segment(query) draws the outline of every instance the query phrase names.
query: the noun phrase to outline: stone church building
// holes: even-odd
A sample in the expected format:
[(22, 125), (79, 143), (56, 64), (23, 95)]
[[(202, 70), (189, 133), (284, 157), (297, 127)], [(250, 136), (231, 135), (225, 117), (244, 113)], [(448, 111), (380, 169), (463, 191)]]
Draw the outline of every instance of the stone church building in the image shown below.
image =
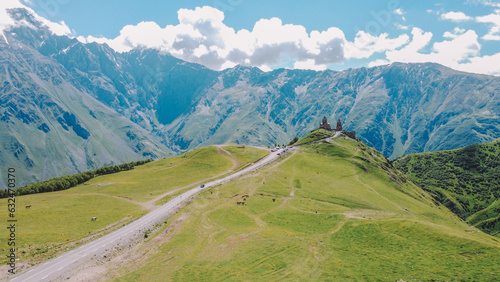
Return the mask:
[(325, 130), (338, 132), (339, 131), (342, 133), (346, 134), (349, 137), (355, 139), (355, 131), (347, 131), (343, 130), (342, 125), (342, 123), (340, 119), (338, 119), (337, 124), (335, 129), (332, 129), (331, 125), (328, 122), (326, 117), (325, 116), (320, 124), (319, 129), (325, 129)]

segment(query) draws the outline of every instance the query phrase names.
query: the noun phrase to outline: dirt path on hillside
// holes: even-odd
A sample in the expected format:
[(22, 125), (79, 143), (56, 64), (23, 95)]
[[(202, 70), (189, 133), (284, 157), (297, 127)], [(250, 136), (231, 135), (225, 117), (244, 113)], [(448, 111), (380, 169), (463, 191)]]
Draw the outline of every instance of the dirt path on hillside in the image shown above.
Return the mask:
[[(141, 244), (139, 244), (131, 248), (126, 251), (120, 252), (115, 256), (108, 258), (102, 259), (101, 264), (94, 264), (87, 268), (83, 268), (71, 277), (70, 281), (90, 281), (109, 280), (120, 276), (123, 269), (134, 270), (144, 266), (146, 262), (145, 258), (149, 257), (159, 252), (158, 248), (163, 244), (169, 242), (173, 235), (175, 235), (180, 229), (189, 216), (188, 214), (183, 214), (170, 226), (152, 239)], [(106, 263), (106, 267), (102, 265)], [(135, 262), (132, 264), (129, 262)]]
[(154, 208), (154, 205), (150, 205), (150, 204), (146, 202), (140, 202), (131, 198), (123, 196), (114, 195), (102, 193), (88, 193), (79, 195), (94, 195), (107, 196), (128, 201), (134, 204), (139, 205), (148, 210), (150, 210)]
[(283, 200), (282, 205), (281, 203), (280, 207), (284, 207), (287, 204), (288, 200), (293, 198), (294, 197), (295, 189), (292, 185), (291, 189), (293, 189), (290, 192), (289, 197), (284, 197)]
[(360, 183), (366, 187), (367, 187), (375, 193), (389, 202), (396, 206), (400, 209), (406, 212), (408, 212), (408, 210), (407, 209), (402, 207), (390, 200), (389, 199), (378, 192), (372, 187), (364, 182), (360, 180), (355, 168), (356, 167), (353, 163), (353, 168), (355, 179)]
[(226, 150), (219, 145), (214, 147), (216, 147), (218, 152), (222, 156), (227, 159), (231, 160), (233, 164), (232, 168), (218, 175), (193, 183), (162, 194), (149, 201), (143, 204), (151, 208), (148, 210), (152, 210), (156, 207), (154, 203), (161, 199), (165, 197), (176, 193), (183, 190), (209, 181), (210, 180), (220, 177), (226, 174), (234, 171), (239, 168), (240, 164), (236, 157)]
[[(275, 168), (276, 167), (281, 165), (290, 159), (290, 157), (297, 153), (299, 151), (297, 150), (290, 150), (291, 153), (288, 153), (288, 152), (283, 155), (282, 153), (281, 158), (281, 160), (277, 161), (273, 165), (269, 167), (270, 170)], [(284, 157), (286, 158), (283, 158)]]
[[(231, 160), (233, 163), (233, 168), (229, 171), (233, 171), (239, 168), (240, 166), (240, 164), (237, 158), (228, 151), (221, 146), (222, 145), (217, 145), (216, 147), (219, 154), (224, 157)], [(221, 153), (224, 152), (225, 154)], [(228, 155), (225, 155), (226, 154)]]

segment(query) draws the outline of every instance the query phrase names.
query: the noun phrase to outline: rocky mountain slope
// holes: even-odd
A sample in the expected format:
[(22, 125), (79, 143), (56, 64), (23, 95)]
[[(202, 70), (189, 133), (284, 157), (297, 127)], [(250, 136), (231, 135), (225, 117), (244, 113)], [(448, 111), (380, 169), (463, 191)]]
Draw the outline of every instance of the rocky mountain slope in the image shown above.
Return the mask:
[[(192, 113), (184, 115), (175, 122), (185, 126), (180, 129), (168, 124), (170, 135), (178, 134), (196, 143), (208, 144), (224, 141), (260, 143), (275, 141), (282, 144), (296, 135), (302, 136), (317, 127), (324, 114), (333, 122), (340, 117), (347, 129), (356, 131), (359, 138), (391, 158), (410, 153), (456, 148), (462, 144), (467, 145), (489, 141), (500, 135), (500, 78), (462, 73), (434, 64), (393, 64), (393, 65), (367, 69), (317, 72), (293, 70), (277, 70), (266, 74), (257, 69), (239, 67), (223, 72), (216, 83), (207, 90), (207, 94), (197, 104)], [(192, 130), (193, 123), (197, 125), (196, 137)]]
[[(111, 116), (96, 117), (123, 140), (124, 153), (104, 155), (96, 151), (86, 158), (80, 143), (68, 140), (52, 143), (57, 148), (71, 146), (81, 148), (78, 159), (72, 167), (84, 170), (87, 162), (101, 164), (120, 161), (125, 156), (141, 156), (145, 150), (156, 156), (168, 154), (168, 150), (183, 152), (205, 145), (231, 142), (263, 145), (287, 143), (295, 136), (303, 136), (317, 127), (322, 117), (327, 116), (331, 122), (340, 118), (348, 130), (354, 130), (359, 138), (392, 159), (404, 154), (449, 149), (490, 141), (500, 136), (500, 78), (459, 72), (434, 64), (395, 64), (373, 68), (350, 69), (342, 72), (328, 71), (322, 72), (280, 69), (270, 72), (263, 72), (256, 68), (239, 66), (219, 72), (213, 71), (199, 65), (185, 62), (154, 50), (136, 50), (126, 53), (117, 53), (107, 46), (95, 43), (85, 45), (73, 38), (53, 34), (22, 9), (14, 9), (9, 12), (20, 24), (4, 32), (5, 38), (0, 37), (0, 55), (5, 62), (0, 81), (3, 86), (0, 96), (5, 101), (9, 95), (15, 95), (17, 103), (38, 103), (33, 94), (40, 88), (48, 94), (89, 101), (86, 106), (90, 111), (67, 107), (55, 112), (55, 123), (60, 114), (70, 133), (85, 141), (78, 133), (84, 136), (106, 135), (107, 130), (95, 132), (92, 114), (100, 107)], [(0, 157), (13, 165), (24, 166), (25, 157), (15, 157), (17, 146), (2, 142), (4, 149)], [(33, 133), (42, 123), (24, 123), (19, 119), (5, 130), (12, 137), (21, 123)], [(10, 74), (14, 67), (19, 75), (27, 78), (19, 91), (9, 92), (14, 86)], [(47, 154), (47, 161), (54, 162), (60, 167), (66, 167), (70, 157)], [(37, 179), (45, 179), (44, 174), (27, 166)], [(138, 145), (126, 135), (145, 140), (151, 140), (151, 146), (145, 141)], [(38, 151), (36, 146), (23, 141), (27, 150)], [(6, 104), (2, 102), (0, 113), (7, 112)], [(7, 128), (6, 121), (2, 120), (2, 127)], [(128, 127), (134, 128), (133, 132), (128, 134)], [(33, 157), (32, 161), (45, 162)], [(84, 102), (74, 102), (81, 107)], [(58, 170), (59, 175), (66, 172)]]
[(117, 164), (137, 160), (172, 155), (171, 151), (147, 131), (90, 95), (87, 89), (76, 83), (73, 76), (59, 63), (17, 40), (11, 38), (8, 42), (0, 39), (0, 59), (2, 67), (0, 74), (0, 147), (0, 166), (4, 168), (14, 167), (17, 172), (18, 186), (49, 178), (95, 169), (104, 165)]

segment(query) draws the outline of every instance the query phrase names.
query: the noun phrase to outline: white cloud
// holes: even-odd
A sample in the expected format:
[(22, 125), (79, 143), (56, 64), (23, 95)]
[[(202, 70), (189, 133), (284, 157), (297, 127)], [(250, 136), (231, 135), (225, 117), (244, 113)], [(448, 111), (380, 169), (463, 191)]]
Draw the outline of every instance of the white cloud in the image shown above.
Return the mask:
[(262, 65), (258, 67), (260, 68), (258, 69), (260, 69), (265, 72), (269, 72), (273, 70), (268, 66), (266, 65)]
[(466, 15), (465, 13), (461, 12), (452, 12), (454, 11), (442, 14), (441, 15), (441, 19), (445, 20), (449, 20), (457, 22), (464, 21), (472, 20), (472, 17)]
[(291, 60), (299, 68), (322, 70), (331, 64), (340, 63), (349, 58), (366, 58), (378, 52), (382, 52), (400, 47), (410, 39), (406, 34), (392, 39), (385, 33), (378, 36), (373, 36), (360, 31), (353, 42), (347, 41), (342, 30), (332, 27), (322, 31), (313, 30), (309, 33), (302, 25), (284, 24), (279, 18), (263, 19), (256, 22), (252, 30), (243, 29), (236, 31), (223, 23), (224, 13), (212, 7), (206, 6), (194, 10), (182, 9), (178, 11), (179, 24), (162, 27), (153, 22), (142, 22), (136, 25), (125, 26), (118, 37), (111, 39), (88, 37), (78, 37), (81, 42), (105, 42), (116, 51), (125, 52), (135, 48), (153, 48), (167, 52), (183, 60), (202, 64), (210, 68), (218, 70), (233, 66), (237, 64), (255, 66), (265, 70), (278, 66), (283, 66), (284, 60)]
[(413, 38), (411, 42), (400, 50), (395, 50), (386, 52), (387, 58), (391, 61), (407, 62), (412, 61), (419, 62), (422, 60), (415, 58), (420, 55), (422, 55), (418, 52), (429, 44), (432, 38), (433, 34), (430, 32), (426, 32), (424, 33), (421, 29), (417, 28), (413, 28), (412, 33)]
[(76, 39), (83, 43), (90, 43), (95, 42), (101, 44), (107, 43), (108, 41), (108, 39), (103, 37), (99, 37), (89, 36), (88, 37), (78, 36)]
[(440, 14), (440, 12), (435, 10), (429, 9), (427, 9), (426, 12), (430, 14), (435, 14), (433, 15), (439, 16)]
[(446, 31), (443, 35), (443, 37), (446, 38), (451, 38), (451, 39), (455, 38), (460, 35), (464, 33), (465, 33), (466, 30), (464, 29), (458, 28), (460, 27), (454, 27), (456, 28), (452, 31), (454, 32)]
[(411, 43), (399, 50), (385, 52), (387, 59), (392, 62), (405, 62), (409, 63), (422, 62), (432, 62), (439, 63), (446, 66), (457, 69), (460, 62), (467, 59), (478, 55), (481, 47), (478, 42), (478, 37), (475, 31), (470, 30), (460, 35), (456, 35), (453, 39), (440, 42), (435, 42), (432, 46), (432, 51), (428, 53), (423, 53), (421, 52), (431, 41), (433, 34), (430, 32), (423, 32), (421, 29), (415, 28), (412, 31), (413, 38)]
[[(500, 54), (480, 57), (481, 46), (478, 41), (478, 36), (475, 31), (456, 28), (443, 34), (444, 41), (433, 43), (433, 34), (414, 27), (410, 37), (407, 33), (391, 39), (386, 32), (376, 36), (363, 31), (358, 32), (353, 41), (347, 40), (342, 30), (332, 27), (322, 31), (313, 30), (309, 32), (302, 25), (284, 24), (279, 18), (263, 19), (256, 22), (252, 30), (241, 29), (237, 31), (224, 24), (224, 13), (214, 8), (206, 6), (194, 10), (182, 9), (178, 11), (178, 24), (161, 27), (156, 22), (142, 22), (136, 25), (128, 25), (122, 28), (120, 35), (112, 39), (89, 36), (76, 38), (82, 42), (91, 42), (106, 43), (116, 51), (125, 52), (135, 48), (153, 48), (169, 53), (178, 58), (191, 62), (199, 63), (216, 70), (234, 67), (238, 64), (255, 66), (265, 71), (291, 63), (295, 69), (304, 69), (325, 70), (329, 65), (343, 62), (349, 59), (369, 59), (375, 54), (384, 53), (386, 58), (376, 60), (370, 63), (370, 67), (396, 62), (436, 62), (455, 69), (479, 73), (500, 74)], [(37, 15), (18, 0), (3, 0), (0, 4), (0, 31), (14, 25), (30, 25), (27, 21), (14, 21), (5, 10), (11, 8), (24, 8), (33, 13), (34, 18), (43, 23), (54, 33), (60, 35), (71, 35), (71, 31), (64, 22), (54, 23)], [(500, 40), (500, 11), (496, 10), (493, 14), (475, 18), (477, 22), (491, 24), (490, 31), (481, 39), (488, 40)], [(470, 17), (461, 12), (452, 12), (440, 15), (442, 19), (455, 21), (470, 20)], [(403, 17), (405, 12), (398, 8), (392, 12)], [(409, 26), (393, 24), (400, 29), (405, 31)]]
[(61, 36), (65, 35), (70, 36), (72, 35), (72, 31), (70, 29), (66, 24), (64, 21), (58, 22), (60, 23), (53, 22), (41, 17), (35, 17), (46, 26), (48, 27), (51, 32), (57, 35)]
[(397, 8), (399, 9), (394, 10), (394, 14), (400, 15), (400, 16), (404, 15), (404, 13), (401, 8)]
[(500, 40), (500, 10), (496, 10), (495, 12), (489, 15), (478, 17), (476, 19), (477, 22), (490, 24), (492, 26), (491, 27), (488, 33), (482, 37), (482, 39), (487, 40)]
[(489, 56), (475, 57), (469, 59), (469, 62), (461, 64), (456, 68), (459, 70), (475, 73), (480, 73), (494, 75), (500, 75), (500, 53)]
[[(33, 15), (34, 19), (40, 22), (44, 25), (48, 27), (51, 32), (57, 35), (71, 35), (72, 33), (68, 26), (62, 21), (58, 23), (50, 21), (38, 15), (30, 8), (26, 6), (17, 0), (1, 0), (0, 5), (0, 32), (2, 32), (6, 29), (12, 26), (18, 26), (22, 25), (29, 26), (35, 28), (29, 22), (22, 20), (21, 21), (12, 19), (11, 15), (7, 11), (8, 9), (19, 8), (23, 8), (29, 11)], [(29, 1), (24, 0), (24, 2), (29, 3)]]
[(390, 62), (386, 60), (382, 59), (378, 59), (372, 62), (370, 62), (368, 66), (370, 67), (374, 67), (390, 64)]
[(466, 3), (467, 4), (476, 5), (480, 4), (481, 5), (493, 7), (499, 7), (500, 9), (500, 2), (497, 1), (499, 0), (467, 0)]
[(0, 32), (3, 32), (6, 28), (15, 24), (14, 20), (13, 20), (7, 12), (7, 9), (17, 8), (24, 7), (19, 1), (15, 0), (2, 0), (0, 3)]
[(403, 34), (396, 38), (390, 39), (387, 33), (383, 33), (378, 36), (374, 36), (370, 34), (363, 31), (359, 31), (356, 36), (354, 42), (347, 42), (346, 53), (346, 58), (354, 58), (358, 59), (367, 58), (371, 57), (373, 54), (397, 49), (409, 42), (409, 35)]
[(322, 71), (327, 69), (327, 66), (325, 65), (316, 65), (313, 59), (307, 59), (309, 60), (302, 61), (298, 61), (294, 63), (294, 69), (309, 69), (318, 71)]
[(489, 56), (480, 56), (481, 46), (478, 41), (478, 36), (475, 31), (471, 30), (466, 31), (457, 27), (451, 32), (446, 32), (443, 36), (451, 39), (438, 42), (433, 42), (430, 52), (425, 52), (425, 48), (429, 46), (432, 40), (433, 34), (430, 32), (425, 32), (418, 28), (413, 28), (411, 42), (402, 48), (385, 52), (387, 60), (380, 59), (372, 62), (368, 66), (376, 66), (396, 62), (412, 63), (435, 62), (454, 69), (474, 73), (500, 75), (500, 53)]
[(394, 26), (399, 29), (402, 30), (408, 30), (410, 27), (409, 26), (398, 23), (395, 23)]

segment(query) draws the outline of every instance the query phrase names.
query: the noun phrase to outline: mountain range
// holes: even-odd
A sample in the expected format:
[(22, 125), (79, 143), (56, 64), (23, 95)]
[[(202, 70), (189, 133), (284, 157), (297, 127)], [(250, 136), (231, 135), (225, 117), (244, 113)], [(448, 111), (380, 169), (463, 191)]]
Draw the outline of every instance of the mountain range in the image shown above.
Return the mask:
[(244, 144), (263, 145), (288, 143), (294, 136), (303, 136), (317, 127), (324, 115), (332, 122), (341, 118), (346, 129), (355, 131), (359, 138), (391, 159), (405, 154), (451, 149), (491, 141), (500, 136), (500, 77), (459, 72), (437, 64), (394, 64), (371, 68), (350, 69), (343, 71), (322, 71), (279, 69), (267, 73), (253, 67), (239, 66), (221, 71), (214, 71), (200, 65), (186, 62), (156, 50), (146, 49), (118, 53), (105, 44), (84, 44), (73, 38), (53, 34), (25, 9), (12, 9), (8, 11), (18, 24), (4, 31), (0, 39), (0, 58), (3, 68), (0, 74), (0, 164), (4, 167), (17, 167), (24, 184), (113, 164), (146, 158), (159, 158), (188, 151), (202, 146), (232, 142)]

